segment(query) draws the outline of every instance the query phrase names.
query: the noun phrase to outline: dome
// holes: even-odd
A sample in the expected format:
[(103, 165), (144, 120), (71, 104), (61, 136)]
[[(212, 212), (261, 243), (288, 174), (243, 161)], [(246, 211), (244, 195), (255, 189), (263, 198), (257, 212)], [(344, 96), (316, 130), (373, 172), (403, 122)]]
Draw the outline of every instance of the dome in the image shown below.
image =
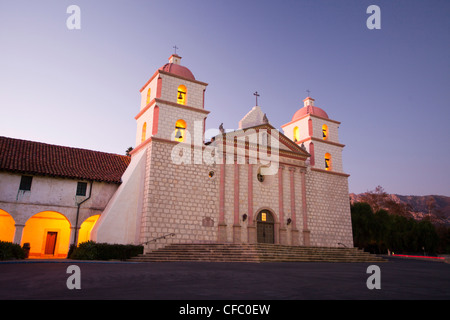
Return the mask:
[(160, 70), (191, 80), (195, 80), (195, 78), (192, 72), (187, 68), (181, 65), (173, 63), (168, 63), (158, 69)]
[(312, 106), (307, 106), (298, 110), (294, 115), (292, 119), (292, 121), (294, 121), (301, 118), (307, 114), (311, 114), (317, 116), (328, 119), (329, 118), (326, 112), (322, 109), (318, 107)]
[(324, 118), (329, 119), (329, 118), (326, 112), (322, 109), (318, 107), (314, 106), (314, 101), (311, 97), (307, 97), (304, 101), (304, 107), (300, 109), (296, 112), (295, 113), (292, 119), (292, 121), (298, 120), (308, 114), (309, 114)]

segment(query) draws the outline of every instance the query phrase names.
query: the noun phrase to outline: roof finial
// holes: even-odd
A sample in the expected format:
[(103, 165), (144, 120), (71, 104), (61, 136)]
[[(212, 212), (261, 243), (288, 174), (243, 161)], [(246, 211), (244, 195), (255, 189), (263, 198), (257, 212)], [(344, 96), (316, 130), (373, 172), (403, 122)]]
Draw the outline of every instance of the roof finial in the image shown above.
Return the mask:
[(177, 54), (177, 51), (176, 53), (177, 49), (180, 49), (176, 46), (177, 45), (173, 46), (174, 50), (174, 54)]
[(260, 96), (257, 91), (252, 95), (255, 95), (256, 99), (256, 106), (258, 106), (258, 96)]
[(309, 97), (310, 97), (310, 91), (308, 88), (306, 91), (308, 95), (306, 96)]

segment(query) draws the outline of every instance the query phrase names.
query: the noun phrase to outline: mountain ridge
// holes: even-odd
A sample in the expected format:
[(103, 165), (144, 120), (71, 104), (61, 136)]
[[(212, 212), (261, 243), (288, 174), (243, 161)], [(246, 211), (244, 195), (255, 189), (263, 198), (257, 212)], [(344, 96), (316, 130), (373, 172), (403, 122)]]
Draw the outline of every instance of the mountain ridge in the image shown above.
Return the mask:
[(407, 195), (391, 194), (385, 193), (381, 190), (377, 192), (377, 190), (358, 194), (353, 193), (349, 193), (351, 205), (355, 202), (368, 202), (369, 197), (378, 197), (378, 200), (381, 200), (379, 204), (381, 207), (385, 207), (383, 204), (390, 201), (405, 207), (411, 216), (418, 220), (420, 220), (427, 216), (433, 216), (433, 219), (438, 219), (446, 224), (450, 224), (450, 197), (439, 195), (429, 195), (423, 196)]

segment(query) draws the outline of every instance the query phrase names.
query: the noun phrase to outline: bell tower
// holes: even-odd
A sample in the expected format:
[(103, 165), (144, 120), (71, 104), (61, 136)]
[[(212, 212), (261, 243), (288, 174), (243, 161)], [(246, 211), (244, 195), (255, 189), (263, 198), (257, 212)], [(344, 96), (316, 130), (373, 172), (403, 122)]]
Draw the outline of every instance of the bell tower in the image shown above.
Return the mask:
[(325, 171), (340, 173), (344, 173), (342, 163), (342, 151), (345, 145), (339, 143), (338, 131), (340, 122), (330, 119), (327, 113), (322, 109), (315, 106), (315, 100), (309, 96), (303, 100), (304, 106), (296, 112), (290, 122), (281, 126), (286, 136), (296, 143), (304, 146), (311, 155), (310, 160), (310, 167)]
[[(204, 101), (206, 88), (208, 84), (197, 80), (189, 69), (181, 64), (182, 57), (176, 54), (172, 54), (169, 58), (169, 62), (158, 69), (140, 90), (141, 96), (140, 112), (135, 117), (137, 124), (136, 140), (135, 149), (141, 148), (150, 141), (152, 137), (168, 140), (189, 143), (204, 141), (205, 120), (210, 111), (204, 110)], [(196, 135), (202, 135), (194, 137), (194, 128)]]

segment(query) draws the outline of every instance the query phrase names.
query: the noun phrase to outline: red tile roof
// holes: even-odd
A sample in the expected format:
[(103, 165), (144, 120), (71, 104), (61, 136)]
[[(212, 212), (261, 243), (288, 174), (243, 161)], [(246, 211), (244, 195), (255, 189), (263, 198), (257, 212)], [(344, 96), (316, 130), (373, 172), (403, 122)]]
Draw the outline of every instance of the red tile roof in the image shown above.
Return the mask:
[(48, 144), (5, 137), (0, 137), (0, 171), (5, 171), (29, 174), (59, 177), (83, 180), (89, 180), (106, 182), (111, 183), (121, 183), (121, 177), (130, 162), (130, 157), (127, 156), (82, 149)]

